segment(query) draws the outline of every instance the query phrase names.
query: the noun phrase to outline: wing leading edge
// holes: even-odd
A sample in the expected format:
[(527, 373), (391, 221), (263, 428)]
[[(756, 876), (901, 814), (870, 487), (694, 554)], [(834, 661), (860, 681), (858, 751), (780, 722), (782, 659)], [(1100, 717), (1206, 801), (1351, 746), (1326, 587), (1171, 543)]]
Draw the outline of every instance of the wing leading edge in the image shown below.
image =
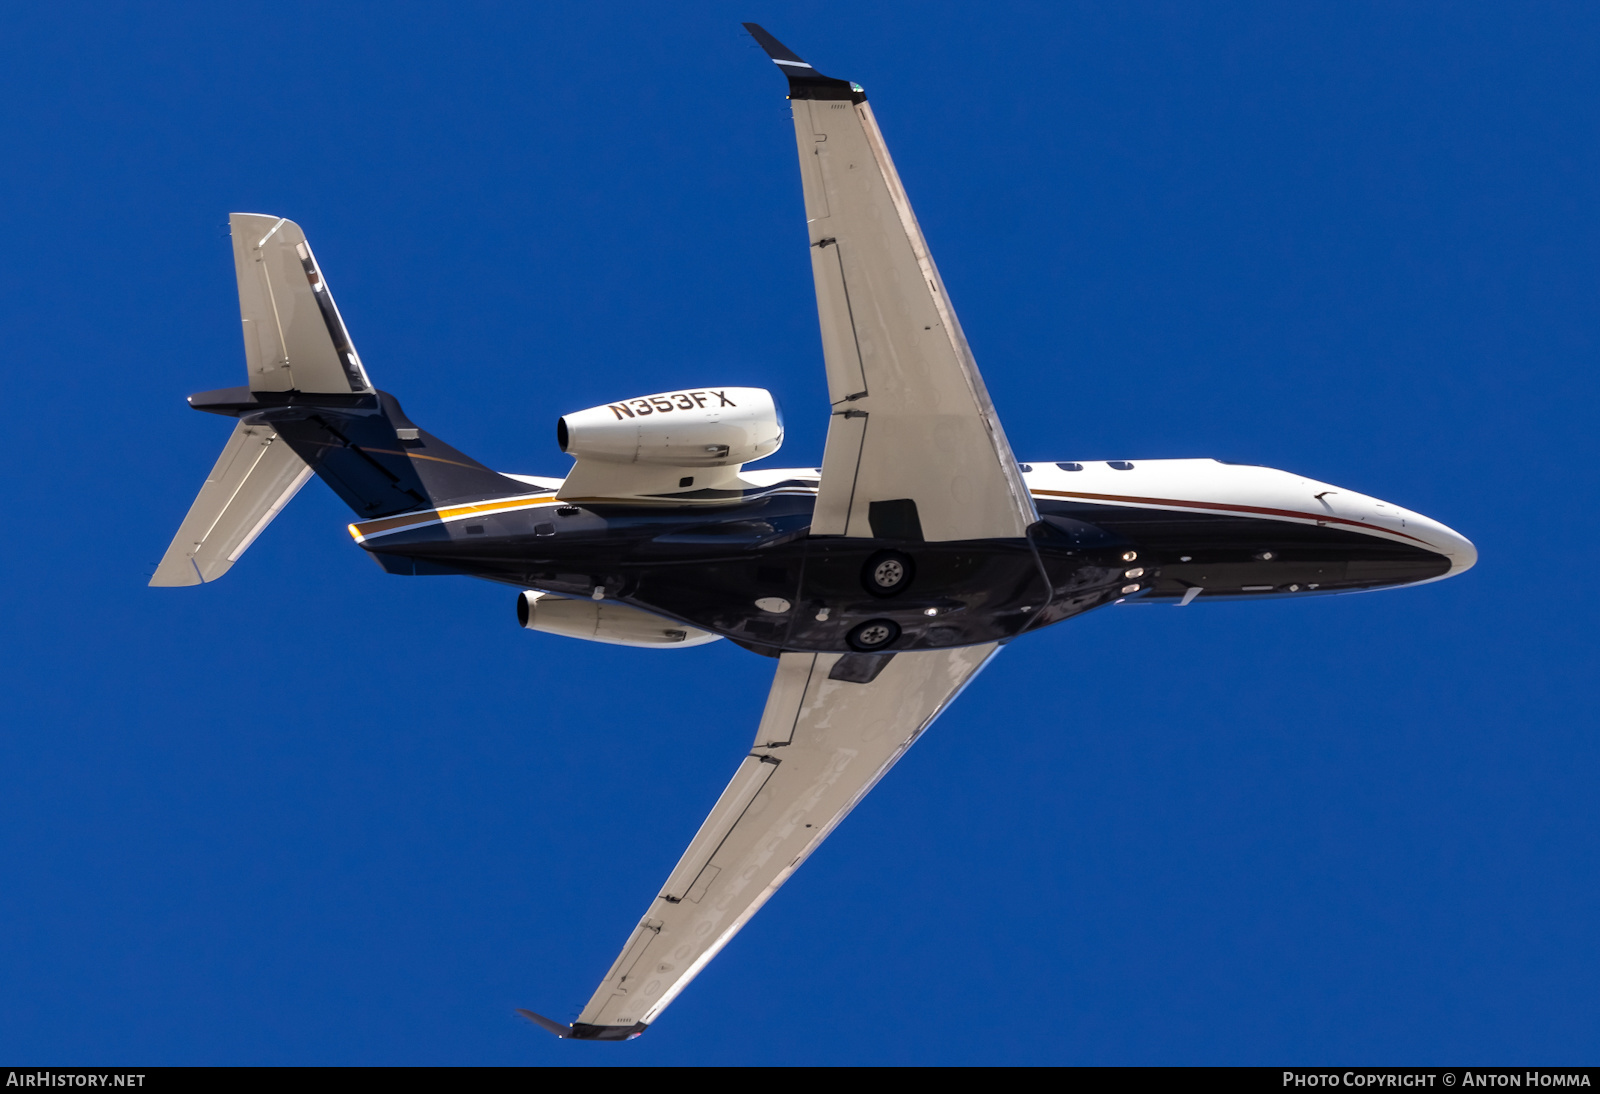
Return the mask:
[(783, 653), (753, 746), (575, 1024), (568, 1026), (527, 1011), (518, 1012), (560, 1037), (617, 1041), (641, 1034), (804, 861), (993, 656), (999, 646), (988, 645), (887, 655)]
[(1020, 537), (1039, 518), (868, 102), (858, 85), (823, 76), (756, 24), (744, 25), (789, 80), (832, 414), (812, 535), (874, 536), (869, 514), (872, 502), (913, 500), (923, 538), (931, 541)]

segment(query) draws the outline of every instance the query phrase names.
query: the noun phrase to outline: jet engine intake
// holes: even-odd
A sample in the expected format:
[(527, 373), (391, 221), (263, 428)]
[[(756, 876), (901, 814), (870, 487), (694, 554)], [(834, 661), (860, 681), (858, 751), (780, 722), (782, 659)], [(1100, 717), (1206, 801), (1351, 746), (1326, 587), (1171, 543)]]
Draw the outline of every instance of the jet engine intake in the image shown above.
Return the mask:
[(717, 640), (721, 636), (674, 622), (617, 602), (565, 599), (530, 590), (520, 594), (517, 607), (519, 623), (526, 629), (610, 644), (651, 648), (679, 648), (701, 645)]

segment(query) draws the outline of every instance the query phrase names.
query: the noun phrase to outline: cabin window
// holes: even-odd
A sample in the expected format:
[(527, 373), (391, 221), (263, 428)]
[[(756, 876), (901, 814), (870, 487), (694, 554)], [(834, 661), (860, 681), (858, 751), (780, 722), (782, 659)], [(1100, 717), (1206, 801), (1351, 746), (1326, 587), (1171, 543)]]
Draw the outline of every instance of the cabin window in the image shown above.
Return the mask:
[(1058, 462), (1055, 466), (1064, 471), (1075, 472), (1084, 470), (1082, 463), (1068, 462)]
[(1126, 461), (1108, 461), (1108, 466), (1117, 470), (1130, 470), (1134, 468), (1134, 463)]
[(1031, 473), (1033, 469), (1032, 465), (1028, 464), (1019, 464), (1020, 471), (1024, 473)]

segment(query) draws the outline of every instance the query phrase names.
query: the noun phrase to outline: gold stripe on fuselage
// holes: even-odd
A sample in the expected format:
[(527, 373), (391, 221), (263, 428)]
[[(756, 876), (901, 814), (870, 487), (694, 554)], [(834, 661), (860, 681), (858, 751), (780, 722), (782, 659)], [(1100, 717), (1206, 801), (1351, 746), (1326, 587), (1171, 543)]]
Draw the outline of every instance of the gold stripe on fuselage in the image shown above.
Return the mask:
[(395, 531), (477, 514), (529, 508), (557, 501), (553, 494), (542, 494), (535, 496), (525, 496), (410, 513), (347, 525), (349, 532), (358, 543), (369, 537)]

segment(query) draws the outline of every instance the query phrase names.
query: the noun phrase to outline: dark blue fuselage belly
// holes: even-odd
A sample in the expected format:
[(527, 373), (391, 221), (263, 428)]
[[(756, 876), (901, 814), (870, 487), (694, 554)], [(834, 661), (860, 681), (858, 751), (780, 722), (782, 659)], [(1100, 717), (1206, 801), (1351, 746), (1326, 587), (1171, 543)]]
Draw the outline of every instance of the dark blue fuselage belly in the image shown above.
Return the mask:
[[(768, 655), (788, 650), (849, 652), (851, 632), (869, 620), (889, 620), (900, 630), (885, 652), (999, 642), (1118, 600), (1325, 594), (1412, 583), (1448, 573), (1450, 560), (1435, 552), (1348, 530), (1253, 517), (1038, 499), (1041, 520), (1026, 538), (943, 543), (809, 536), (814, 493), (779, 490), (730, 506), (665, 507), (602, 503), (516, 509), (379, 536), (363, 544), (388, 572), (408, 574), (461, 574), (571, 597), (603, 596), (709, 631)], [(875, 590), (868, 571), (889, 554), (909, 560), (912, 577), (891, 596)]]

